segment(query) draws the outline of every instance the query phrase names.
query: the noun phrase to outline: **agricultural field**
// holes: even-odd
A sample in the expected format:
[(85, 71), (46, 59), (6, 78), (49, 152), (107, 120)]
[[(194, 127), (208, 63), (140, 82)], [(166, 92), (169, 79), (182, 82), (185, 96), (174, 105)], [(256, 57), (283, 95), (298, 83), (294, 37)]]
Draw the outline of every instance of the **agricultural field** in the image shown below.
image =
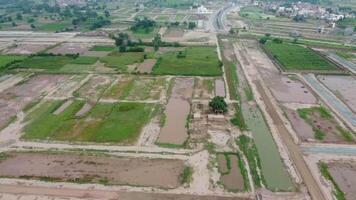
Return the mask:
[(166, 159), (135, 158), (125, 157), (120, 157), (105, 155), (70, 153), (48, 152), (8, 152), (1, 153), (0, 166), (0, 177), (28, 179), (40, 180), (50, 182), (64, 182), (79, 183), (83, 184), (88, 183), (93, 183), (109, 185), (129, 185), (158, 187), (167, 189), (178, 188), (181, 184), (179, 178), (184, 169), (184, 161), (180, 160)]
[(268, 42), (265, 46), (268, 52), (272, 54), (273, 58), (277, 60), (282, 66), (284, 70), (339, 70), (336, 66), (319, 55), (310, 49), (299, 45), (292, 44), (286, 43), (282, 43)]
[(221, 65), (219, 61), (217, 56), (215, 47), (187, 47), (186, 49), (181, 51), (175, 52), (170, 52), (166, 53), (159, 57), (156, 64), (153, 69), (153, 74), (162, 75), (171, 75), (202, 76), (220, 76), (222, 73)]
[(324, 107), (313, 107), (311, 108), (302, 108), (297, 110), (299, 117), (303, 119), (311, 126), (314, 133), (314, 139), (323, 142), (341, 142), (354, 143), (354, 136), (352, 132), (345, 128), (339, 125), (332, 115), (329, 110)]
[[(110, 143), (131, 144), (135, 142), (140, 134), (142, 128), (150, 119), (154, 106), (149, 104), (129, 103), (98, 103), (84, 113), (80, 113), (86, 103), (83, 101), (75, 101), (66, 104), (64, 101), (52, 101), (46, 102), (37, 109), (30, 113), (26, 119), (29, 122), (24, 129), (25, 133), (22, 138), (28, 140), (53, 140), (87, 142)], [(61, 107), (65, 104), (65, 108)]]
[[(135, 69), (132, 69), (132, 64), (133, 65), (144, 61), (144, 53), (142, 52), (130, 52), (124, 53), (112, 52), (107, 56), (100, 58), (100, 61), (104, 63), (106, 67), (114, 68), (116, 71), (125, 73), (126, 72), (134, 71)], [(133, 67), (134, 68), (136, 68), (136, 66)]]
[(25, 59), (25, 57), (23, 56), (11, 56), (1, 55), (0, 58), (0, 73), (3, 69), (4, 71), (9, 65), (10, 64), (12, 63), (21, 61)]

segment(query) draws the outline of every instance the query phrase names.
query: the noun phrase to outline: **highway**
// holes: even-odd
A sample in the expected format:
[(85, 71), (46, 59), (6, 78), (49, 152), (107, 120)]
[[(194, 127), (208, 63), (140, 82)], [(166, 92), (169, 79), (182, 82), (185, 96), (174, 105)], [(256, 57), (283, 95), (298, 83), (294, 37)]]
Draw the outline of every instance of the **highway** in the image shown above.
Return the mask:
[(229, 3), (229, 4), (223, 7), (219, 10), (214, 13), (210, 20), (210, 22), (212, 25), (213, 30), (216, 32), (226, 32), (228, 31), (225, 23), (225, 17), (228, 12), (233, 8), (236, 6), (232, 3)]

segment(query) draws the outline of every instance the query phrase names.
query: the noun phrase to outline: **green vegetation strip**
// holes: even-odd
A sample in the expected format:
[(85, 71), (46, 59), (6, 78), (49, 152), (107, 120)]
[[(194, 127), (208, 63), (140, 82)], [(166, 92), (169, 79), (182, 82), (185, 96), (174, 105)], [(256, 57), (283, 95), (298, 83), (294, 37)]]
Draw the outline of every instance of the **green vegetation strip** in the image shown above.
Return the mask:
[(324, 177), (325, 178), (333, 184), (334, 189), (333, 193), (337, 199), (338, 200), (346, 200), (345, 193), (341, 190), (336, 182), (331, 175), (328, 169), (328, 165), (326, 163), (320, 162), (319, 164), (319, 168), (321, 172), (321, 173)]
[(244, 154), (246, 157), (249, 164), (253, 181), (255, 186), (258, 188), (262, 187), (262, 184), (265, 184), (265, 181), (263, 175), (259, 173), (258, 169), (261, 169), (260, 158), (259, 160), (257, 149), (252, 138), (251, 138), (247, 136), (243, 135), (238, 138), (236, 142), (238, 145), (240, 149)]

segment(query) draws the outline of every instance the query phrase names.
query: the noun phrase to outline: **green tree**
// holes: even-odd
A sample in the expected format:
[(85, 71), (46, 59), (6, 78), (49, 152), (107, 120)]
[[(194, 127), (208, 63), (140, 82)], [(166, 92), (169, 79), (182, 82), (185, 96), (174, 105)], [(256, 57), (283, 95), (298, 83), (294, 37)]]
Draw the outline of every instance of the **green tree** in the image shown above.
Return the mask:
[(224, 98), (220, 96), (218, 96), (214, 97), (209, 103), (209, 107), (214, 111), (212, 112), (219, 113), (226, 113), (227, 111), (227, 104), (224, 99)]
[(160, 34), (156, 34), (156, 35), (153, 40), (152, 43), (155, 51), (158, 51), (160, 46), (161, 46), (162, 42), (161, 39), (161, 35)]

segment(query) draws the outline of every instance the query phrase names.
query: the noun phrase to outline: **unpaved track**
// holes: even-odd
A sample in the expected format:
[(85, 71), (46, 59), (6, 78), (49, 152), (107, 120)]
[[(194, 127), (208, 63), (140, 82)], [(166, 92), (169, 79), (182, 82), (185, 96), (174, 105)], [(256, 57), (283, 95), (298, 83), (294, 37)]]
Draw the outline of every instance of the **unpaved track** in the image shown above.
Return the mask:
[(267, 111), (271, 117), (279, 133), (281, 138), (287, 147), (289, 151), (290, 157), (292, 158), (293, 162), (301, 175), (309, 191), (311, 197), (315, 200), (321, 200), (325, 199), (325, 198), (319, 186), (313, 177), (304, 159), (301, 151), (298, 146), (294, 142), (292, 137), (287, 130), (272, 103), (263, 88), (260, 81), (256, 81), (256, 85), (259, 92), (266, 106)]
[(184, 194), (175, 194), (155, 193), (137, 192), (115, 191), (81, 189), (58, 188), (40, 187), (32, 186), (10, 185), (0, 185), (0, 193), (7, 194), (16, 194), (19, 199), (26, 199), (26, 196), (30, 195), (49, 196), (53, 198), (47, 198), (54, 200), (58, 198), (64, 199), (66, 197), (69, 199), (73, 198), (86, 199), (93, 199), (121, 200), (252, 200), (251, 198), (231, 197), (204, 196)]

